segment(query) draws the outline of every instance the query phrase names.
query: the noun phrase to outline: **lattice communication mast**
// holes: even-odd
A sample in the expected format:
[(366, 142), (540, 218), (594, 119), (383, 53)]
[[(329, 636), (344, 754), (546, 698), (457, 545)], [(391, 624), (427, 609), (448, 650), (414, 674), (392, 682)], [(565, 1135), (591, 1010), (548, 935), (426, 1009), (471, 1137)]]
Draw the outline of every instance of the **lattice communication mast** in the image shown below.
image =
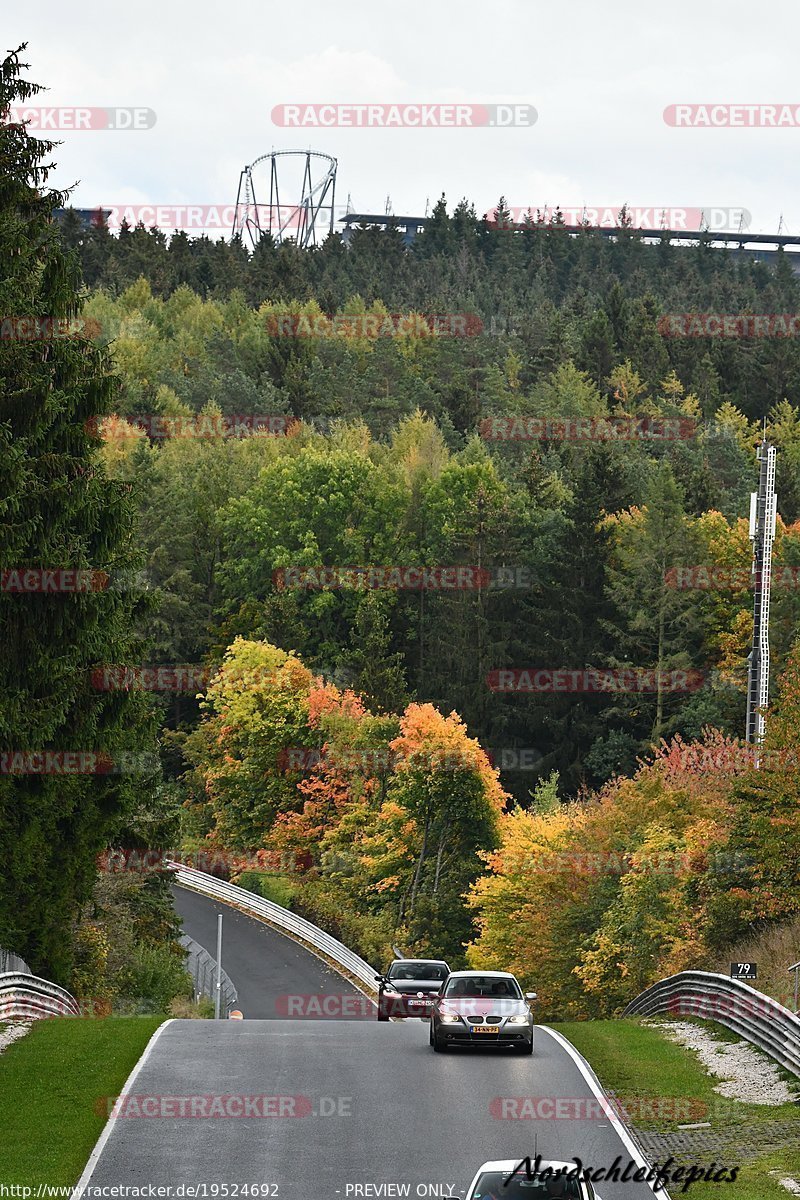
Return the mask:
[(291, 237), (302, 249), (313, 245), (333, 231), (337, 160), (323, 153), (298, 150), (285, 150), (263, 155), (241, 171), (232, 233), (254, 248), (265, 234), (269, 234), (276, 244)]
[(763, 438), (758, 454), (760, 469), (758, 492), (751, 494), (750, 515), (750, 538), (753, 544), (754, 602), (753, 638), (751, 652), (748, 658), (748, 675), (746, 739), (756, 747), (756, 764), (758, 764), (758, 748), (763, 740), (765, 729), (764, 711), (769, 702), (769, 624), (773, 543), (775, 535), (777, 508), (775, 481), (776, 449)]

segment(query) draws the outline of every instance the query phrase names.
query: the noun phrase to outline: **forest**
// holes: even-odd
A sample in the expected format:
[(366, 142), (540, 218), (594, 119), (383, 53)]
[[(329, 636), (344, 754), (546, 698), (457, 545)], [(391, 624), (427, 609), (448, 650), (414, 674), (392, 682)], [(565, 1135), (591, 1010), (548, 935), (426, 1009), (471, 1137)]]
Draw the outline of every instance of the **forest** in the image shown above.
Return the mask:
[[(0, 537), (6, 581), (25, 567), (96, 571), (104, 583), (86, 594), (52, 596), (0, 589), (0, 615), (11, 646), (3, 666), (0, 736), (11, 766), (0, 775), (0, 853), (12, 864), (0, 887), (0, 945), (24, 953), (33, 968), (96, 996), (129, 990), (107, 942), (110, 923), (131, 905), (145, 946), (173, 936), (161, 875), (127, 888), (109, 881), (101, 856), (116, 848), (222, 852), (240, 883), (297, 908), (377, 964), (399, 943), (411, 953), (512, 970), (538, 987), (545, 1016), (610, 1015), (660, 975), (709, 962), (731, 943), (796, 913), (800, 843), (796, 759), (800, 713), (800, 468), (799, 345), (772, 320), (768, 336), (699, 336), (686, 314), (794, 314), (799, 285), (785, 254), (769, 265), (713, 247), (645, 243), (624, 220), (614, 241), (552, 219), (512, 227), (502, 197), (491, 220), (442, 197), (426, 230), (407, 248), (397, 231), (359, 230), (347, 247), (336, 234), (312, 250), (264, 239), (252, 255), (240, 244), (124, 226), (118, 235), (51, 212), (65, 198), (43, 189), (43, 155), (21, 126), (2, 130), (8, 164), (0, 248), (24, 244), (4, 285), (4, 311), (17, 320), (32, 312), (72, 323), (68, 336), (2, 340)], [(748, 515), (762, 437), (777, 446), (778, 521), (772, 620), (773, 705), (761, 764), (742, 742), (753, 605)], [(40, 748), (137, 755), (147, 767), (104, 777), (47, 777), (14, 769), (14, 753)], [(4, 101), (32, 87), (6, 70)]]

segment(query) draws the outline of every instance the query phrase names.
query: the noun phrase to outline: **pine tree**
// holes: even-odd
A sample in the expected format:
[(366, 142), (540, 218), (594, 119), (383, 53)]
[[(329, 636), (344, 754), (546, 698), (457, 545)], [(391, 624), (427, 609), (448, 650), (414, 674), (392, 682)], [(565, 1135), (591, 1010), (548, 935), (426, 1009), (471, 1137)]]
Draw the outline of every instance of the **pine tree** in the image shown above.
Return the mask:
[[(93, 690), (90, 671), (98, 664), (124, 662), (133, 649), (130, 628), (136, 593), (119, 585), (132, 575), (130, 503), (126, 485), (109, 483), (97, 460), (92, 420), (111, 411), (117, 389), (105, 353), (66, 324), (55, 337), (42, 319), (78, 320), (80, 280), (74, 260), (62, 251), (52, 213), (67, 197), (45, 188), (53, 143), (32, 138), (23, 124), (0, 124), (0, 313), (4, 314), (0, 344), (0, 569), (0, 625), (5, 653), (0, 661), (0, 945), (23, 956), (33, 971), (61, 982), (69, 982), (71, 922), (93, 888), (97, 856), (125, 812), (135, 784), (141, 797), (143, 778), (127, 773), (96, 773), (110, 762), (129, 768), (143, 760), (122, 759), (125, 752), (153, 755), (145, 704), (128, 693)], [(27, 101), (42, 89), (22, 78), (21, 47), (0, 63), (0, 112)], [(16, 570), (85, 571), (88, 590), (67, 590), (68, 578), (57, 580), (60, 591), (19, 591)], [(49, 759), (65, 769), (57, 775), (23, 754), (81, 752), (82, 760)], [(25, 318), (39, 318), (40, 337), (23, 336)]]
[(655, 745), (669, 731), (669, 720), (677, 704), (670, 692), (669, 673), (692, 671), (702, 646), (701, 619), (693, 597), (670, 586), (668, 572), (671, 567), (695, 560), (680, 489), (667, 462), (662, 462), (647, 491), (645, 506), (607, 519), (607, 524), (614, 532), (611, 560), (606, 569), (606, 595), (618, 614), (618, 621), (602, 622), (613, 636), (617, 649), (616, 666), (655, 672), (655, 695), (653, 701), (638, 695), (619, 708), (634, 708), (633, 717), (647, 714), (652, 723), (648, 735)]

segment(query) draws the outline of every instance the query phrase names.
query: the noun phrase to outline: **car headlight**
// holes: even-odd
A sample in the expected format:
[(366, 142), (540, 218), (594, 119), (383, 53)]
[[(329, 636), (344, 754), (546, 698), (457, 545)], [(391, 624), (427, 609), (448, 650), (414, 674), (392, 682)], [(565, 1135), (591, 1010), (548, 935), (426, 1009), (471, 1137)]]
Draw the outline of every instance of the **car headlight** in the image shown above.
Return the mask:
[(507, 1018), (506, 1024), (515, 1025), (523, 1025), (528, 1024), (530, 1017), (527, 1015), (512, 1015)]
[(450, 1024), (459, 1023), (461, 1019), (460, 1015), (453, 1013), (443, 1013), (439, 1015), (442, 1023)]

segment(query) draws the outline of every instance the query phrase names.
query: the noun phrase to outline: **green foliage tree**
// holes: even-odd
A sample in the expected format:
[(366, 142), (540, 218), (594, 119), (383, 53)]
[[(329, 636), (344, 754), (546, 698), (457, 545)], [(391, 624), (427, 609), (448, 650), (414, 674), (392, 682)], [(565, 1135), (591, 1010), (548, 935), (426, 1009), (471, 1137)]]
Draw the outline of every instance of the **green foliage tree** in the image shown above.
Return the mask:
[[(0, 617), (5, 651), (0, 662), (0, 742), (4, 763), (0, 783), (0, 944), (24, 956), (34, 972), (69, 983), (74, 916), (93, 890), (96, 857), (131, 804), (134, 790), (146, 788), (148, 777), (85, 771), (105, 755), (119, 765), (122, 752), (152, 753), (155, 747), (146, 704), (130, 693), (99, 692), (91, 686), (91, 669), (99, 663), (130, 661), (135, 649), (132, 632), (135, 596), (122, 585), (136, 564), (129, 485), (111, 482), (96, 459), (98, 441), (90, 423), (112, 410), (117, 389), (108, 357), (87, 336), (68, 334), (36, 340), (4, 335), (0, 345), (0, 560), (5, 571), (83, 571), (92, 576), (96, 590), (19, 592), (0, 588)], [(46, 188), (52, 143), (32, 138), (23, 124), (0, 124), (0, 259), (4, 265), (0, 287), (0, 310), (8, 320), (72, 321), (80, 314), (80, 278), (74, 258), (63, 251), (50, 214), (65, 198)], [(0, 64), (0, 111), (35, 97), (41, 89), (25, 79), (20, 47)], [(46, 751), (58, 755), (83, 752), (83, 772), (39, 773), (23, 757)], [(15, 754), (23, 756), (17, 774)]]

